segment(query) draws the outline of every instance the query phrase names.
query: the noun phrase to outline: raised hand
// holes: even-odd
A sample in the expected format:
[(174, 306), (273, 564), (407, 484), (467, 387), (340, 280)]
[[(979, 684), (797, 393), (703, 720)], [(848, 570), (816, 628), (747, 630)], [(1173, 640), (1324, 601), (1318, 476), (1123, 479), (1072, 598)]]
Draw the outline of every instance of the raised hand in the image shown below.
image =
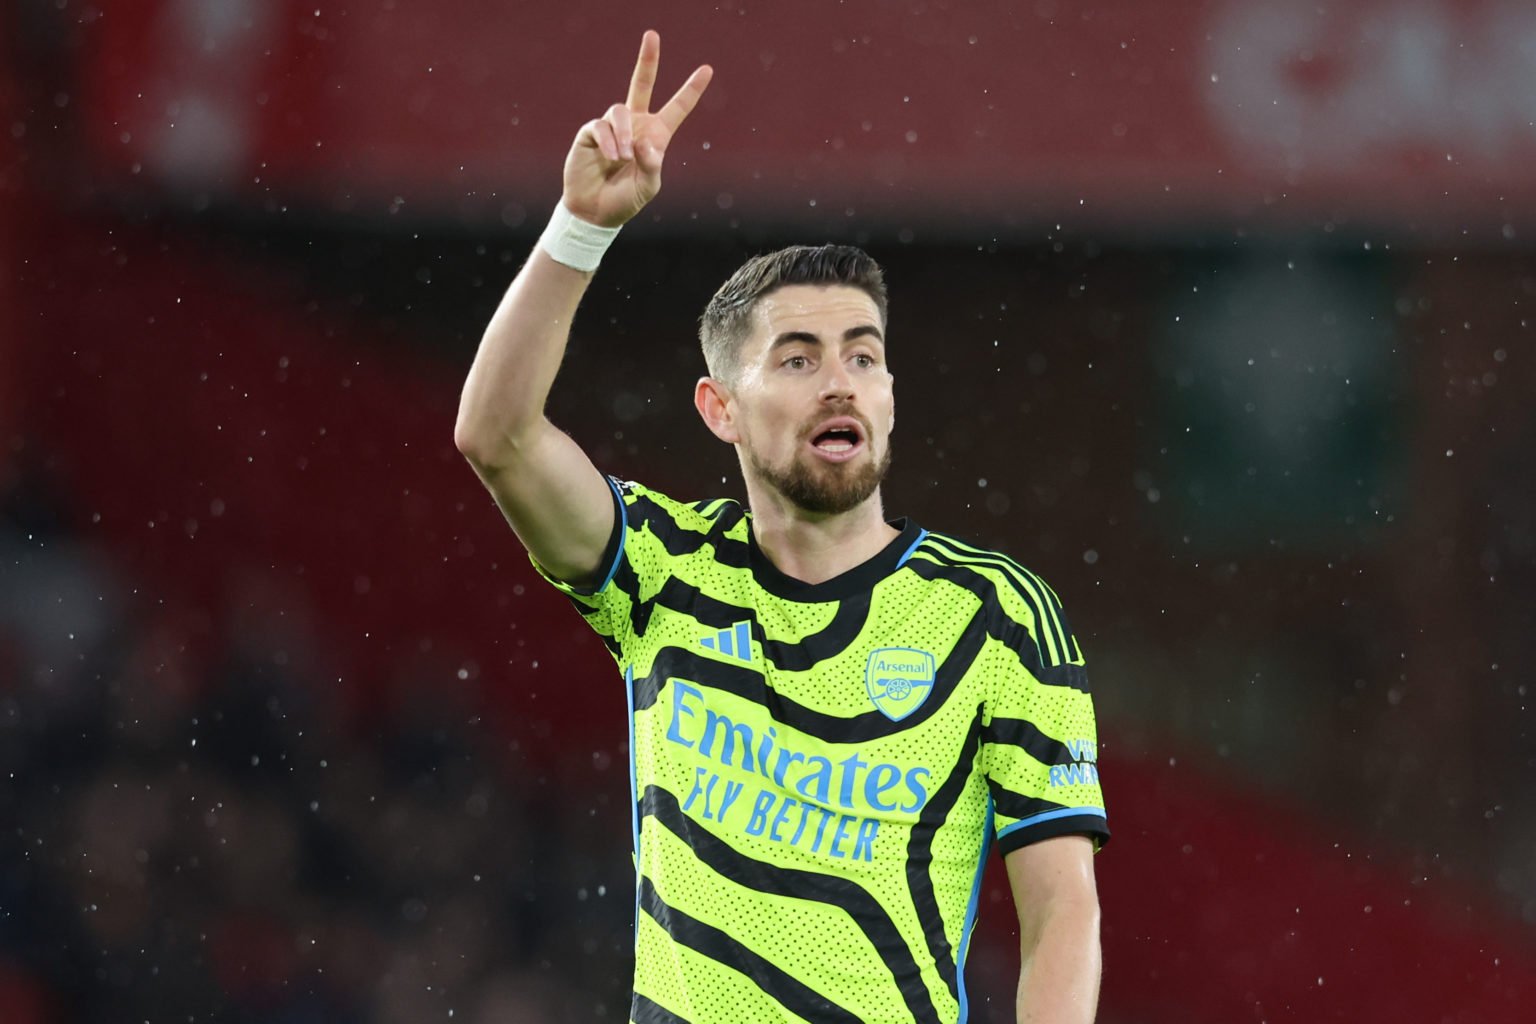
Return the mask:
[(637, 214), (659, 192), (662, 163), (675, 132), (695, 107), (712, 77), (712, 67), (701, 65), (661, 109), (653, 113), (649, 110), (659, 64), (660, 40), (656, 31), (645, 31), (625, 104), (614, 104), (602, 117), (586, 123), (579, 131), (565, 162), (563, 202), (576, 217), (606, 227), (619, 227)]

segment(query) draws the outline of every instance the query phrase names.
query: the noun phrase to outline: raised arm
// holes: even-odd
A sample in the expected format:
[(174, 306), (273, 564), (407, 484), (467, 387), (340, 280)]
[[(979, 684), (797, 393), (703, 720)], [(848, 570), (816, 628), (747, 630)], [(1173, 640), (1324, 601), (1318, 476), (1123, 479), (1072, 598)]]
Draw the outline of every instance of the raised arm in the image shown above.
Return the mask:
[(713, 74), (708, 66), (701, 66), (659, 111), (649, 112), (659, 62), (660, 36), (649, 30), (644, 36), (626, 101), (580, 128), (564, 165), (562, 206), (577, 222), (562, 230), (560, 213), (515, 279), (486, 328), (463, 390), (454, 434), (456, 447), (465, 455), (527, 549), (552, 575), (572, 583), (593, 582), (603, 568), (599, 563), (613, 528), (613, 500), (606, 482), (583, 451), (544, 417), (545, 402), (564, 354), (572, 318), (594, 273), (568, 265), (581, 237), (599, 234), (589, 228), (617, 229), (637, 214), (659, 191), (663, 159), (677, 129), (695, 106)]

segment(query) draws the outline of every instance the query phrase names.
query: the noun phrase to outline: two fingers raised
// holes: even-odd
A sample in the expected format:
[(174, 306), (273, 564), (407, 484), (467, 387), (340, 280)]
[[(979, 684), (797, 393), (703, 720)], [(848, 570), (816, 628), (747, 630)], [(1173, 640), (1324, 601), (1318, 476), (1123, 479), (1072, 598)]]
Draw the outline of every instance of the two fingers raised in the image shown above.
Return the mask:
[[(651, 151), (647, 156), (666, 148), (671, 136), (694, 109), (712, 77), (712, 68), (707, 65), (698, 67), (661, 109), (652, 114), (649, 109), (659, 66), (660, 45), (659, 34), (648, 30), (644, 35), (625, 103), (612, 105), (602, 117), (583, 125), (578, 141), (596, 148), (606, 160), (613, 162), (634, 160), (638, 134), (643, 137), (643, 145)], [(650, 124), (657, 121), (664, 130), (652, 136)]]
[[(608, 115), (612, 120), (616, 111), (624, 111), (626, 115), (649, 115), (659, 65), (660, 51), (660, 35), (651, 29), (644, 33), (640, 50), (630, 84), (625, 104), (611, 108)], [(712, 68), (706, 64), (696, 69), (682, 86), (654, 116), (665, 126), (667, 137), (674, 133), (696, 106), (712, 77)]]

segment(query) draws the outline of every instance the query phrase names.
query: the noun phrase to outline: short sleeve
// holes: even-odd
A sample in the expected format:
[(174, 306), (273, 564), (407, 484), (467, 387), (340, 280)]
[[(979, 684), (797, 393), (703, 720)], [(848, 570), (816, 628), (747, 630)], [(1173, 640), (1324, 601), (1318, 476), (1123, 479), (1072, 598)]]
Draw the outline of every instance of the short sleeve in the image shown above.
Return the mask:
[(554, 577), (530, 555), (530, 560), (537, 573), (568, 598), (620, 664), (624, 663), (623, 647), (637, 632), (636, 622), (643, 621), (644, 606), (652, 601), (670, 572), (666, 539), (676, 531), (675, 513), (682, 505), (633, 481), (623, 481), (611, 476), (606, 477), (615, 501), (614, 527), (603, 556), (604, 575), (596, 586), (578, 587)]
[[(1040, 584), (1042, 600), (1030, 629), (1008, 631), (1017, 639), (1013, 647), (994, 646), (991, 700), (983, 715), (983, 764), (992, 801), (999, 849), (1002, 854), (1057, 835), (1086, 834), (1099, 849), (1109, 837), (1098, 767), (1096, 721), (1081, 651), (1049, 589)], [(1053, 630), (1054, 644), (1036, 643), (1040, 630)]]

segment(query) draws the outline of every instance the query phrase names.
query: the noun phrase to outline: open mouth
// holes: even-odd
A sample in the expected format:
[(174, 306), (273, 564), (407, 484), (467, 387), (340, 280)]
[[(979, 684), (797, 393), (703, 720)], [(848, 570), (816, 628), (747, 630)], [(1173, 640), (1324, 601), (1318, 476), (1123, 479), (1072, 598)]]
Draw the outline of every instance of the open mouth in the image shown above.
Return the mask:
[(856, 421), (846, 418), (840, 418), (822, 425), (817, 433), (813, 434), (810, 440), (811, 446), (821, 455), (834, 461), (841, 461), (854, 455), (863, 445), (863, 437), (862, 430)]

